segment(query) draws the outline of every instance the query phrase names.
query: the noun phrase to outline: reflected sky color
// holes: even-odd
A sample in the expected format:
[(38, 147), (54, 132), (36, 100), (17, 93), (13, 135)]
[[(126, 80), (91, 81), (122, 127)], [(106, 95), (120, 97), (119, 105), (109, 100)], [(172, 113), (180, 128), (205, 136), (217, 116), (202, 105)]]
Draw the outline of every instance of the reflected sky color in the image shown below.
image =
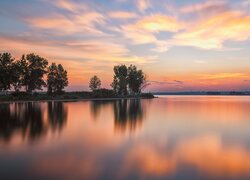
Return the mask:
[(177, 0), (95, 0), (88, 1), (82, 0), (25, 0), (0, 0), (0, 24), (0, 52), (11, 52), (15, 58), (20, 58), (23, 53), (37, 53), (53, 62), (62, 63), (68, 71), (70, 84), (67, 90), (87, 90), (90, 77), (97, 75), (101, 77), (104, 87), (109, 88), (113, 77), (112, 67), (117, 64), (134, 64), (145, 71), (151, 84), (147, 90), (154, 91), (180, 91), (203, 90), (249, 90), (250, 86), (249, 62), (250, 12), (250, 0), (235, 1), (231, 0), (193, 0), (189, 1)]
[[(70, 179), (74, 178), (97, 179), (137, 179), (150, 178), (179, 179), (183, 178), (194, 179), (246, 179), (250, 178), (250, 132), (249, 109), (250, 97), (188, 96), (171, 96), (167, 97), (161, 96), (160, 98), (149, 100), (92, 101), (72, 102), (54, 102), (7, 104), (1, 104), (0, 108), (5, 110), (0, 112), (1, 117), (0, 128), (0, 173), (2, 177), (20, 177), (33, 178), (38, 176), (42, 178), (57, 178)], [(35, 114), (31, 112), (41, 112)]]

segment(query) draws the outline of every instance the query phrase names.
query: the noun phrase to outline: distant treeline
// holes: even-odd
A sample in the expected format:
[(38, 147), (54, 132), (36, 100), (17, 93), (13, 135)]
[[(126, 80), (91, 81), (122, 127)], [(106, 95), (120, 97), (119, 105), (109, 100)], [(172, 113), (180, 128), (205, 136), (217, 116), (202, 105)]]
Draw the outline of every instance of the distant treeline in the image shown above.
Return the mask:
[(248, 91), (199, 91), (195, 92), (191, 91), (192, 92), (155, 92), (154, 95), (250, 95), (250, 92)]
[[(65, 87), (67, 87), (69, 83), (68, 81), (67, 72), (61, 64), (52, 63), (49, 67), (48, 65), (48, 61), (38, 55), (32, 53), (30, 54), (24, 55), (19, 59), (14, 59), (10, 53), (0, 53), (0, 91), (6, 92), (14, 88), (15, 94), (22, 94), (21, 91), (24, 90), (26, 94), (33, 94), (34, 91), (39, 90), (43, 90), (43, 88), (47, 88), (47, 94), (62, 94)], [(144, 88), (148, 85), (146, 82), (146, 77), (143, 71), (132, 65), (128, 67), (125, 65), (118, 65), (113, 68), (114, 74), (113, 81), (111, 84), (112, 90), (104, 89), (101, 88), (101, 80), (95, 75), (90, 79), (89, 86), (93, 93), (97, 96), (102, 97), (102, 94), (113, 96), (117, 95), (121, 96), (134, 95), (140, 95), (143, 88)]]

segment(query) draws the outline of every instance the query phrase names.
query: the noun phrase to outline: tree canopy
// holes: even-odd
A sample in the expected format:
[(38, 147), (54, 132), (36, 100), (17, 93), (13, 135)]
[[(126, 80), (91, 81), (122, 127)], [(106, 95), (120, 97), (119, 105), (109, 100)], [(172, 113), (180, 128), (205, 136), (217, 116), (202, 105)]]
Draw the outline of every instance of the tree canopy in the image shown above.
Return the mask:
[(89, 86), (92, 91), (94, 91), (100, 89), (101, 85), (101, 81), (96, 75), (94, 76), (90, 79), (90, 81)]
[(13, 78), (12, 75), (14, 71), (12, 70), (14, 70), (12, 65), (13, 65), (14, 60), (11, 55), (10, 53), (2, 53), (4, 54), (0, 54), (0, 90), (5, 90), (5, 91), (10, 89)]
[(114, 77), (113, 82), (111, 85), (116, 93), (120, 95), (127, 95), (128, 91), (131, 93), (136, 94), (140, 93), (143, 88), (146, 84), (146, 77), (142, 70), (138, 70), (136, 66), (132, 65), (131, 65), (128, 67), (125, 66), (127, 65), (119, 65), (114, 67)]
[(52, 63), (48, 68), (47, 83), (48, 89), (48, 93), (61, 93), (63, 91), (64, 87), (68, 86), (68, 81), (67, 72), (63, 67), (61, 64), (57, 65), (54, 63)]
[(130, 65), (128, 68), (128, 72), (127, 81), (130, 92), (135, 93), (135, 94), (140, 93), (145, 84), (146, 80), (145, 74), (144, 74), (142, 70), (137, 70), (137, 67), (133, 65)]
[[(35, 90), (40, 90), (48, 85), (48, 92), (61, 92), (68, 84), (67, 72), (60, 63), (58, 66), (54, 63), (47, 69), (48, 63), (46, 59), (32, 53), (31, 54), (23, 55), (20, 60), (15, 60), (10, 53), (4, 53), (0, 55), (0, 90), (8, 90), (12, 88), (17, 92), (21, 89), (25, 89), (26, 93), (30, 94)], [(48, 74), (48, 79), (46, 84), (45, 77), (46, 74)]]
[(116, 93), (120, 94), (121, 95), (127, 95), (127, 76), (128, 70), (126, 66), (127, 65), (116, 65), (118, 66), (114, 66), (114, 77), (113, 81), (111, 85)]
[(25, 69), (24, 77), (23, 81), (23, 85), (25, 86), (27, 94), (28, 93), (32, 93), (32, 91), (37, 89), (40, 90), (47, 85), (43, 78), (46, 73), (47, 73), (46, 68), (47, 70), (48, 61), (45, 59), (39, 56), (32, 53), (33, 54), (29, 54), (23, 59), (27, 62), (27, 66)]

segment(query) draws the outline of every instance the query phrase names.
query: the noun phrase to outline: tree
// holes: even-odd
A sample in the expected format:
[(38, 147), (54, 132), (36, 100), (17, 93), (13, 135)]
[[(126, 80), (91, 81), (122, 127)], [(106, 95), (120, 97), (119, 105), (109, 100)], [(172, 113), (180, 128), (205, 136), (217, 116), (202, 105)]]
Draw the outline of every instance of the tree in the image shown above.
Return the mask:
[(137, 94), (141, 92), (142, 88), (144, 88), (146, 84), (146, 79), (145, 75), (142, 70), (137, 70), (137, 67), (133, 65), (130, 65), (128, 68), (128, 73), (127, 80), (128, 86), (131, 92)]
[(25, 57), (24, 55), (24, 60), (27, 64), (27, 66), (25, 69), (25, 71), (24, 76), (22, 81), (24, 86), (25, 86), (27, 94), (28, 93), (32, 93), (32, 91), (38, 89), (40, 90), (43, 89), (41, 88), (46, 86), (46, 84), (43, 78), (46, 73), (47, 73), (46, 69), (48, 64), (48, 61), (45, 59), (39, 56), (32, 53), (33, 54), (29, 54)]
[(111, 85), (113, 87), (114, 91), (120, 95), (127, 95), (127, 71), (128, 71), (126, 66), (124, 65), (119, 65), (114, 67), (114, 77), (113, 81)]
[(61, 64), (57, 65), (54, 63), (52, 63), (51, 66), (48, 67), (48, 74), (47, 79), (48, 93), (61, 93), (63, 91), (64, 87), (68, 86), (68, 81), (67, 72), (63, 67)]
[(94, 76), (90, 79), (90, 81), (89, 86), (92, 91), (94, 91), (100, 89), (101, 85), (101, 81), (96, 75)]
[(4, 54), (0, 54), (0, 90), (4, 90), (5, 91), (10, 89), (11, 87), (12, 82), (13, 78), (13, 70), (12, 65), (14, 61), (10, 53), (2, 53)]
[(14, 62), (12, 66), (12, 74), (13, 72), (12, 77), (13, 75), (12, 84), (13, 86), (15, 91), (17, 92), (20, 91), (20, 90), (24, 83), (23, 83), (26, 70), (27, 70), (28, 65), (24, 55), (23, 55), (21, 59), (17, 61)]

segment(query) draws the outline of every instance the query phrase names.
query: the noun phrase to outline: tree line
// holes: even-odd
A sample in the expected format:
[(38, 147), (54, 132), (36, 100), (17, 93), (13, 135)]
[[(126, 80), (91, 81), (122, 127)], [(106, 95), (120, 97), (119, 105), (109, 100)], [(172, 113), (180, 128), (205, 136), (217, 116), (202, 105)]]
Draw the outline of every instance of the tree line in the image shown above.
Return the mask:
[[(13, 88), (16, 92), (20, 92), (21, 89), (25, 90), (26, 93), (31, 94), (36, 90), (41, 90), (46, 86), (48, 94), (59, 94), (63, 92), (64, 88), (68, 86), (68, 81), (67, 72), (61, 64), (52, 63), (48, 67), (48, 61), (40, 56), (33, 53), (24, 55), (18, 60), (14, 59), (10, 53), (0, 53), (0, 91), (7, 91)], [(111, 85), (112, 89), (113, 88), (112, 92), (117, 95), (140, 94), (143, 88), (144, 88), (148, 85), (146, 82), (146, 76), (142, 70), (133, 65), (128, 66), (124, 65), (118, 65), (113, 67), (114, 74), (113, 81)], [(100, 91), (106, 92), (110, 90), (105, 89), (101, 89), (101, 82), (100, 78), (95, 75), (90, 80), (89, 87), (93, 92)]]
[[(68, 81), (67, 72), (61, 64), (57, 64), (53, 63), (48, 67), (48, 61), (38, 55), (32, 54), (22, 55), (21, 59), (15, 60), (10, 53), (0, 53), (0, 90), (5, 91), (9, 90), (14, 87), (15, 92), (19, 92), (22, 88), (25, 89), (26, 93), (31, 94), (35, 90), (42, 90), (43, 87), (47, 87), (48, 93), (61, 93), (66, 86), (68, 86)], [(43, 78), (47, 75), (47, 81)]]

